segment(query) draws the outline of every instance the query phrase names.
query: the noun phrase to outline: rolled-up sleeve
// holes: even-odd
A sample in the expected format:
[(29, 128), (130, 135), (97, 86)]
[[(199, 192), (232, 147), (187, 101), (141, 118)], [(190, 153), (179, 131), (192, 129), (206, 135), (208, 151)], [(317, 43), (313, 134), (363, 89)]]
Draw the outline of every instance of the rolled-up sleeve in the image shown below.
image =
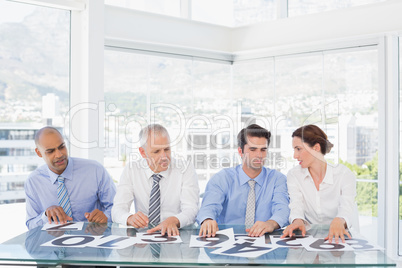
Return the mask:
[(226, 194), (222, 187), (218, 182), (222, 182), (223, 178), (221, 179), (221, 173), (218, 173), (212, 177), (208, 183), (206, 187), (201, 207), (196, 220), (198, 224), (202, 224), (204, 220), (209, 218), (217, 221), (218, 217), (221, 213), (223, 209), (223, 205), (225, 198)]
[(290, 199), (290, 201), (289, 205), (290, 211), (289, 222), (291, 223), (296, 219), (301, 219), (306, 220), (305, 217), (305, 212), (304, 203), (305, 203), (302, 191), (301, 192), (301, 187), (298, 182), (296, 177), (291, 170), (287, 175), (287, 186)]
[(276, 178), (274, 186), (274, 190), (272, 202), (273, 202), (272, 207), (272, 215), (269, 219), (276, 221), (280, 227), (282, 227), (288, 224), (289, 214), (289, 197), (286, 180), (286, 176), (280, 173)]
[(359, 215), (354, 215), (355, 211), (354, 210), (355, 206), (356, 188), (356, 178), (354, 174), (346, 167), (344, 167), (343, 173), (341, 177), (342, 178), (341, 187), (340, 199), (339, 203), (338, 212), (336, 217), (344, 218), (347, 224), (348, 228), (352, 227), (353, 219)]
[(113, 222), (119, 223), (125, 225), (127, 224), (127, 218), (131, 215), (130, 211), (130, 207), (134, 199), (134, 195), (133, 184), (129, 174), (129, 165), (127, 165), (123, 171), (119, 184), (118, 183), (116, 194), (113, 202), (113, 206), (111, 212)]
[(26, 202), (26, 225), (28, 229), (31, 229), (45, 224), (47, 220), (47, 218), (45, 215), (45, 211), (42, 211), (41, 206), (35, 201), (39, 200), (39, 198), (33, 188), (30, 182), (30, 179), (28, 178), (25, 183), (24, 188), (25, 188)]
[(113, 201), (116, 193), (116, 188), (115, 184), (107, 171), (103, 168), (101, 179), (101, 184), (100, 182), (99, 188), (98, 197), (104, 213), (107, 217), (109, 222), (113, 221), (112, 220), (112, 216), (111, 213), (113, 205)]
[(199, 209), (199, 188), (197, 175), (192, 164), (188, 163), (188, 166), (183, 175), (181, 190), (180, 195), (180, 212), (174, 216), (179, 219), (180, 227), (183, 227), (190, 224), (194, 224), (196, 216)]

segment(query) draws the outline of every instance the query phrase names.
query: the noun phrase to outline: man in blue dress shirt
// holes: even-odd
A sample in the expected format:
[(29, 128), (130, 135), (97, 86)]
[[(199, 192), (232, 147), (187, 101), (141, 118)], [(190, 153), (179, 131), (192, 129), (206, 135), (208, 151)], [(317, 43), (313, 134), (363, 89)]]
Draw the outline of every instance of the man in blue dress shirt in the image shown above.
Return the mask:
[[(68, 157), (68, 154), (64, 139), (57, 129), (50, 127), (44, 127), (35, 134), (36, 152), (39, 157), (43, 158), (46, 164), (38, 168), (30, 174), (25, 183), (26, 203), (27, 215), (26, 224), (29, 229), (46, 224), (46, 222), (65, 223), (69, 220), (105, 223), (111, 220), (111, 210), (116, 190), (114, 183), (104, 167), (96, 161), (78, 158)], [(58, 196), (58, 176), (64, 178), (64, 183), (69, 200), (69, 208), (71, 208), (71, 217), (67, 215), (63, 208), (59, 205)]]
[[(235, 167), (222, 170), (212, 177), (207, 184), (201, 207), (196, 220), (201, 226), (199, 235), (209, 237), (214, 236), (218, 230), (218, 224), (247, 225), (246, 220), (246, 211), (250, 219), (250, 212), (252, 213), (250, 225), (245, 227), (250, 236), (261, 236), (266, 233), (287, 225), (289, 216), (289, 200), (286, 182), (286, 176), (275, 170), (264, 167), (264, 161), (266, 157), (271, 135), (269, 131), (256, 124), (252, 124), (246, 128), (242, 129), (238, 135), (238, 152), (242, 159), (242, 164)], [(247, 211), (247, 205), (251, 188), (250, 183), (254, 185), (253, 200), (251, 208)]]

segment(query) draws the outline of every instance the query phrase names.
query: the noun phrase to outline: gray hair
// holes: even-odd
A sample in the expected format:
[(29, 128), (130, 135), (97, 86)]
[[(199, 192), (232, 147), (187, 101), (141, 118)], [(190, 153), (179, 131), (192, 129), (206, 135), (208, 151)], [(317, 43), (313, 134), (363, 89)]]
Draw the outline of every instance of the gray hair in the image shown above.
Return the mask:
[(52, 133), (56, 133), (60, 135), (62, 138), (62, 134), (59, 131), (59, 130), (55, 128), (50, 126), (47, 126), (42, 128), (35, 133), (35, 144), (37, 148), (39, 145), (39, 140), (41, 135), (43, 134)]
[(166, 137), (170, 140), (170, 138), (167, 130), (166, 129), (166, 128), (159, 124), (151, 124), (141, 129), (141, 130), (139, 134), (140, 144), (141, 147), (145, 149), (145, 145), (147, 144), (148, 139), (152, 132), (156, 137), (156, 135)]

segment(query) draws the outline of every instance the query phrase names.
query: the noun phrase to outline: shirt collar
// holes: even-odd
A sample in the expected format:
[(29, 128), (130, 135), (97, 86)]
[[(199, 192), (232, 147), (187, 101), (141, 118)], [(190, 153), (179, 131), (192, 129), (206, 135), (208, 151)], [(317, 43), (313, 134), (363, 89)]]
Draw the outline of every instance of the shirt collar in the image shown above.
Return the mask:
[(49, 177), (52, 183), (56, 183), (59, 176), (63, 177), (64, 179), (71, 180), (73, 179), (73, 158), (69, 157), (68, 160), (67, 166), (63, 173), (59, 175), (50, 170), (51, 169), (47, 166)]
[[(240, 169), (239, 174), (240, 185), (246, 184), (251, 179), (244, 171), (241, 164), (237, 167)], [(258, 176), (254, 178), (254, 181), (261, 186), (262, 186), (264, 179), (266, 176), (266, 168), (263, 167), (259, 175)]]
[(324, 183), (329, 184), (333, 184), (333, 167), (329, 164), (327, 163), (326, 173), (324, 178), (323, 181)]
[[(153, 174), (155, 174), (150, 168), (145, 158), (144, 157), (141, 161), (143, 162), (142, 165), (144, 168), (145, 173), (147, 178), (150, 179), (151, 179)], [(171, 161), (167, 170), (165, 171), (160, 172), (159, 174), (162, 175), (162, 179), (165, 178), (167, 178), (169, 175), (171, 170), (171, 166), (173, 163), (173, 159), (171, 159)]]
[[(329, 184), (333, 184), (333, 168), (328, 162), (327, 164), (326, 173), (322, 182), (323, 183)], [(301, 171), (302, 174), (304, 179), (310, 179), (311, 177), (311, 175), (307, 168), (302, 168)]]
[(308, 179), (312, 177), (311, 176), (308, 170), (308, 168), (301, 168), (301, 172), (303, 176), (304, 179)]

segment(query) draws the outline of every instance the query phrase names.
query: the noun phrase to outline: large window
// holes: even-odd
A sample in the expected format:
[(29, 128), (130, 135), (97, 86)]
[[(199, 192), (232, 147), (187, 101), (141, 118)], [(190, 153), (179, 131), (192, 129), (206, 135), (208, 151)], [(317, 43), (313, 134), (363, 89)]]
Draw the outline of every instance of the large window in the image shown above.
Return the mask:
[(292, 17), (340, 9), (382, 2), (386, 0), (329, 0), (325, 1), (319, 0), (222, 0), (217, 1), (213, 0), (152, 0), (154, 1), (140, 0), (133, 1), (127, 0), (105, 0), (105, 4), (165, 15), (184, 18), (202, 22), (231, 27), (243, 26), (261, 22), (274, 20), (286, 17), (286, 12), (288, 17)]
[(198, 21), (206, 22), (215, 24), (235, 27), (245, 25), (266, 21), (277, 19), (278, 0), (250, 0), (246, 1), (240, 0), (222, 0), (218, 1), (210, 0), (191, 0), (191, 19)]
[(276, 19), (277, 15), (279, 0), (221, 0), (217, 1), (213, 0), (152, 0), (154, 1), (140, 0), (133, 1), (125, 0), (105, 0), (105, 4), (138, 10), (153, 13), (166, 15), (176, 17), (180, 17), (208, 23), (232, 27), (246, 25)]
[[(125, 163), (139, 158), (138, 145), (138, 134), (141, 128), (150, 123), (161, 123), (169, 130), (175, 157), (192, 160), (198, 172), (200, 183), (204, 182), (220, 168), (218, 164), (229, 165), (233, 160), (233, 142), (232, 131), (219, 131), (224, 127), (228, 129), (233, 126), (232, 118), (237, 111), (232, 99), (230, 86), (231, 82), (230, 65), (176, 58), (149, 56), (106, 50), (105, 55), (105, 98), (107, 110), (106, 135), (110, 145), (106, 150), (104, 163), (115, 180), (119, 180), (120, 175)], [(216, 162), (221, 155), (225, 155), (225, 159), (222, 164)]]
[(400, 100), (399, 109), (400, 109), (399, 118), (400, 122), (399, 123), (400, 139), (399, 144), (400, 148), (399, 151), (400, 156), (399, 169), (399, 223), (398, 221), (399, 229), (399, 255), (402, 256), (402, 37), (400, 37), (399, 40), (399, 83), (400, 81), (399, 88), (400, 86), (399, 95), (399, 102)]
[[(7, 206), (3, 204), (25, 201), (24, 182), (29, 173), (44, 162), (35, 154), (34, 136), (37, 130), (45, 125), (53, 125), (63, 131), (64, 118), (69, 106), (69, 88), (70, 12), (66, 11), (0, 0), (0, 204), (2, 211), (2, 215), (11, 215), (11, 211), (6, 210)], [(24, 226), (25, 210), (22, 206), (16, 213)], [(2, 226), (2, 230), (8, 230), (8, 228)], [(14, 206), (12, 212), (16, 211)]]
[(291, 143), (291, 133), (299, 126), (310, 123), (317, 124), (325, 130), (335, 147), (327, 158), (329, 162), (346, 164), (357, 175), (357, 202), (359, 207), (361, 231), (369, 240), (376, 241), (375, 232), (377, 214), (378, 120), (378, 54), (376, 46), (363, 48), (311, 53), (233, 63), (233, 65), (201, 61), (196, 59), (154, 56), (109, 50), (105, 50), (105, 85), (106, 107), (113, 106), (113, 121), (117, 118), (125, 119), (127, 123), (111, 124), (119, 127), (111, 137), (118, 137), (119, 142), (112, 142), (115, 146), (108, 149), (106, 165), (116, 163), (107, 167), (116, 177), (120, 175), (124, 161), (118, 163), (112, 159), (129, 160), (138, 159), (138, 131), (147, 123), (160, 123), (166, 126), (171, 134), (175, 155), (192, 161), (199, 177), (201, 192), (209, 178), (222, 168), (233, 166), (240, 162), (237, 153), (236, 135), (241, 128), (252, 123), (257, 123), (269, 129), (272, 135), (267, 165), (285, 173), (295, 165)]
[(105, 0), (105, 5), (112, 5), (121, 7), (126, 8), (134, 9), (147, 12), (177, 17), (181, 17), (181, 0), (154, 0), (150, 1), (146, 0), (134, 0), (136, 1), (128, 0)]
[(288, 16), (291, 17), (310, 14), (322, 12), (332, 10), (352, 7), (362, 5), (382, 2), (386, 0), (329, 0), (325, 1), (315, 0), (288, 0)]

